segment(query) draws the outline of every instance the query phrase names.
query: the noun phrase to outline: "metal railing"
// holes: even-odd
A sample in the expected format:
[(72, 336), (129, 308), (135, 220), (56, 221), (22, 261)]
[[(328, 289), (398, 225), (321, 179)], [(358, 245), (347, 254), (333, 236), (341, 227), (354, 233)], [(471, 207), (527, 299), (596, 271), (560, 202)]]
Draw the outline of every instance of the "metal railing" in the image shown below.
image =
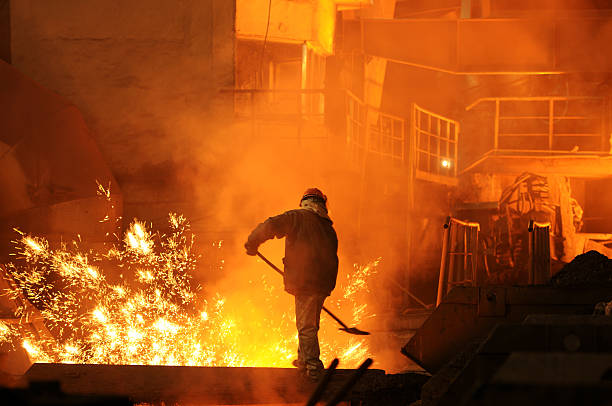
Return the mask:
[(347, 92), (346, 105), (346, 140), (350, 161), (354, 164), (361, 166), (365, 159), (367, 148), (366, 122), (367, 118), (367, 110), (365, 103), (350, 92)]
[[(444, 225), (444, 232), (437, 297), (437, 306), (441, 303), (453, 286), (461, 285), (482, 287), (488, 284), (489, 270), (478, 266), (478, 256), (487, 254), (479, 251), (479, 235), (480, 227), (478, 223), (462, 221), (448, 216)], [(530, 220), (528, 228), (529, 235), (527, 268), (528, 274), (528, 285), (539, 285), (549, 283), (551, 276), (551, 223), (540, 223)]]
[(395, 165), (404, 165), (406, 153), (406, 130), (407, 124), (404, 118), (381, 112), (380, 110), (366, 104), (351, 92), (347, 90), (347, 100), (346, 104), (347, 114), (346, 139), (351, 160), (356, 163), (362, 164), (369, 153), (380, 157)]
[(597, 97), (494, 97), (479, 99), (467, 107), (467, 111), (471, 110), (481, 103), (489, 102), (493, 103), (493, 150), (549, 152), (573, 152), (586, 153), (601, 152), (606, 150), (606, 138), (604, 134), (604, 99)]
[(459, 123), (454, 120), (444, 117), (413, 104), (411, 125), (412, 135), (416, 143), (416, 177), (446, 183), (450, 180), (456, 178), (457, 168)]
[(480, 226), (478, 223), (465, 222), (454, 218), (448, 217), (444, 225), (444, 231), (438, 288), (437, 301), (438, 306), (452, 287), (458, 285), (478, 286), (482, 284), (484, 276), (479, 274), (478, 264), (478, 241)]
[(528, 281), (530, 285), (539, 284), (545, 284), (550, 281), (551, 273), (550, 233), (551, 227), (550, 223), (538, 223), (531, 220), (528, 227), (529, 235), (529, 256), (528, 271), (529, 279)]
[(248, 124), (252, 137), (261, 137), (272, 136), (276, 138), (301, 140), (306, 139), (327, 139), (329, 135), (325, 126), (324, 113), (325, 89), (222, 89), (220, 92), (233, 95), (234, 114), (237, 120)]

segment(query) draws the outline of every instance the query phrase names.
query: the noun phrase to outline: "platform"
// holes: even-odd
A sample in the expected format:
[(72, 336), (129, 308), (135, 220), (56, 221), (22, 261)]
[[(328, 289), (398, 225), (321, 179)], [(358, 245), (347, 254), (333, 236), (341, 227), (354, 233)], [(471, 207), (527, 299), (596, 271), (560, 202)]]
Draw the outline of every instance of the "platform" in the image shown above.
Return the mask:
[[(173, 402), (200, 404), (225, 404), (304, 403), (317, 386), (300, 375), (297, 369), (273, 368), (219, 367), (154, 366), (134, 365), (38, 364), (33, 365), (24, 376), (29, 382), (46, 381), (59, 381), (64, 392), (76, 395), (99, 395), (126, 396), (136, 403)], [(417, 373), (395, 374), (385, 374), (383, 370), (370, 369), (347, 396), (346, 400), (362, 401), (366, 404), (376, 404), (377, 400), (388, 399), (385, 404), (405, 404), (418, 399), (422, 384), (428, 379), (427, 375)], [(337, 370), (324, 398), (332, 395), (353, 375), (354, 370)]]

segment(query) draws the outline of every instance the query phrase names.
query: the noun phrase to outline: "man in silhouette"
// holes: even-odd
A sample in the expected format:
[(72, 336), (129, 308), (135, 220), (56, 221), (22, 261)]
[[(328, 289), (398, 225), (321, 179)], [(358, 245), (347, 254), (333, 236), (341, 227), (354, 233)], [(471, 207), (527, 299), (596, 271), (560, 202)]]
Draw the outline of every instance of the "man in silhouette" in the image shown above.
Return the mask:
[(318, 188), (309, 188), (303, 195), (300, 201), (300, 207), (270, 218), (256, 227), (249, 236), (245, 246), (248, 255), (256, 255), (259, 246), (268, 239), (285, 237), (284, 278), (285, 291), (295, 296), (296, 325), (298, 332), (298, 358), (292, 362), (311, 379), (316, 380), (321, 376), (323, 365), (319, 358), (320, 354), (318, 335), (320, 315), (324, 301), (335, 287), (338, 269), (338, 259), (337, 255), (338, 239), (327, 210), (327, 198)]

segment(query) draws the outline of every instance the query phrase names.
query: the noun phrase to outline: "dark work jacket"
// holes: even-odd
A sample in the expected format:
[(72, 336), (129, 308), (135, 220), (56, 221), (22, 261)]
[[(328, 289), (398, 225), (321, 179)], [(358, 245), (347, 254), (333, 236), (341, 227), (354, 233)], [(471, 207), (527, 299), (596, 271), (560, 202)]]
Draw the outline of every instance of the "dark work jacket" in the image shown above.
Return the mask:
[(256, 227), (249, 236), (247, 244), (256, 247), (268, 239), (286, 237), (285, 248), (285, 256), (283, 260), (285, 273), (284, 278), (285, 290), (293, 295), (306, 294), (320, 294), (329, 295), (335, 287), (338, 269), (338, 259), (337, 254), (338, 242), (336, 233), (329, 218), (325, 218), (308, 209), (296, 209), (268, 219)]

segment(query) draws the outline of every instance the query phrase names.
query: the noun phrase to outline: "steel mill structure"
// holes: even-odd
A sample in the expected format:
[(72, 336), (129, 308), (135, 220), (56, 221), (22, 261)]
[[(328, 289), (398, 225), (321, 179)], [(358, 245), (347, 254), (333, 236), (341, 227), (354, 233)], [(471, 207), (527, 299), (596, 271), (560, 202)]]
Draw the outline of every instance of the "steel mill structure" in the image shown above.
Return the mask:
[[(126, 0), (0, 0), (0, 398), (14, 404), (314, 404), (399, 405), (608, 404), (612, 387), (612, 64), (612, 2), (600, 0), (215, 0), (196, 1)], [(315, 186), (325, 191), (328, 211), (338, 235), (340, 267), (337, 286), (326, 301), (318, 337), (326, 373), (314, 383), (292, 366), (297, 346), (293, 298), (283, 290), (283, 269), (267, 266), (282, 263), (283, 244), (273, 240), (261, 246), (258, 258), (245, 256), (243, 245), (252, 226), (269, 214), (298, 207), (300, 193)]]

